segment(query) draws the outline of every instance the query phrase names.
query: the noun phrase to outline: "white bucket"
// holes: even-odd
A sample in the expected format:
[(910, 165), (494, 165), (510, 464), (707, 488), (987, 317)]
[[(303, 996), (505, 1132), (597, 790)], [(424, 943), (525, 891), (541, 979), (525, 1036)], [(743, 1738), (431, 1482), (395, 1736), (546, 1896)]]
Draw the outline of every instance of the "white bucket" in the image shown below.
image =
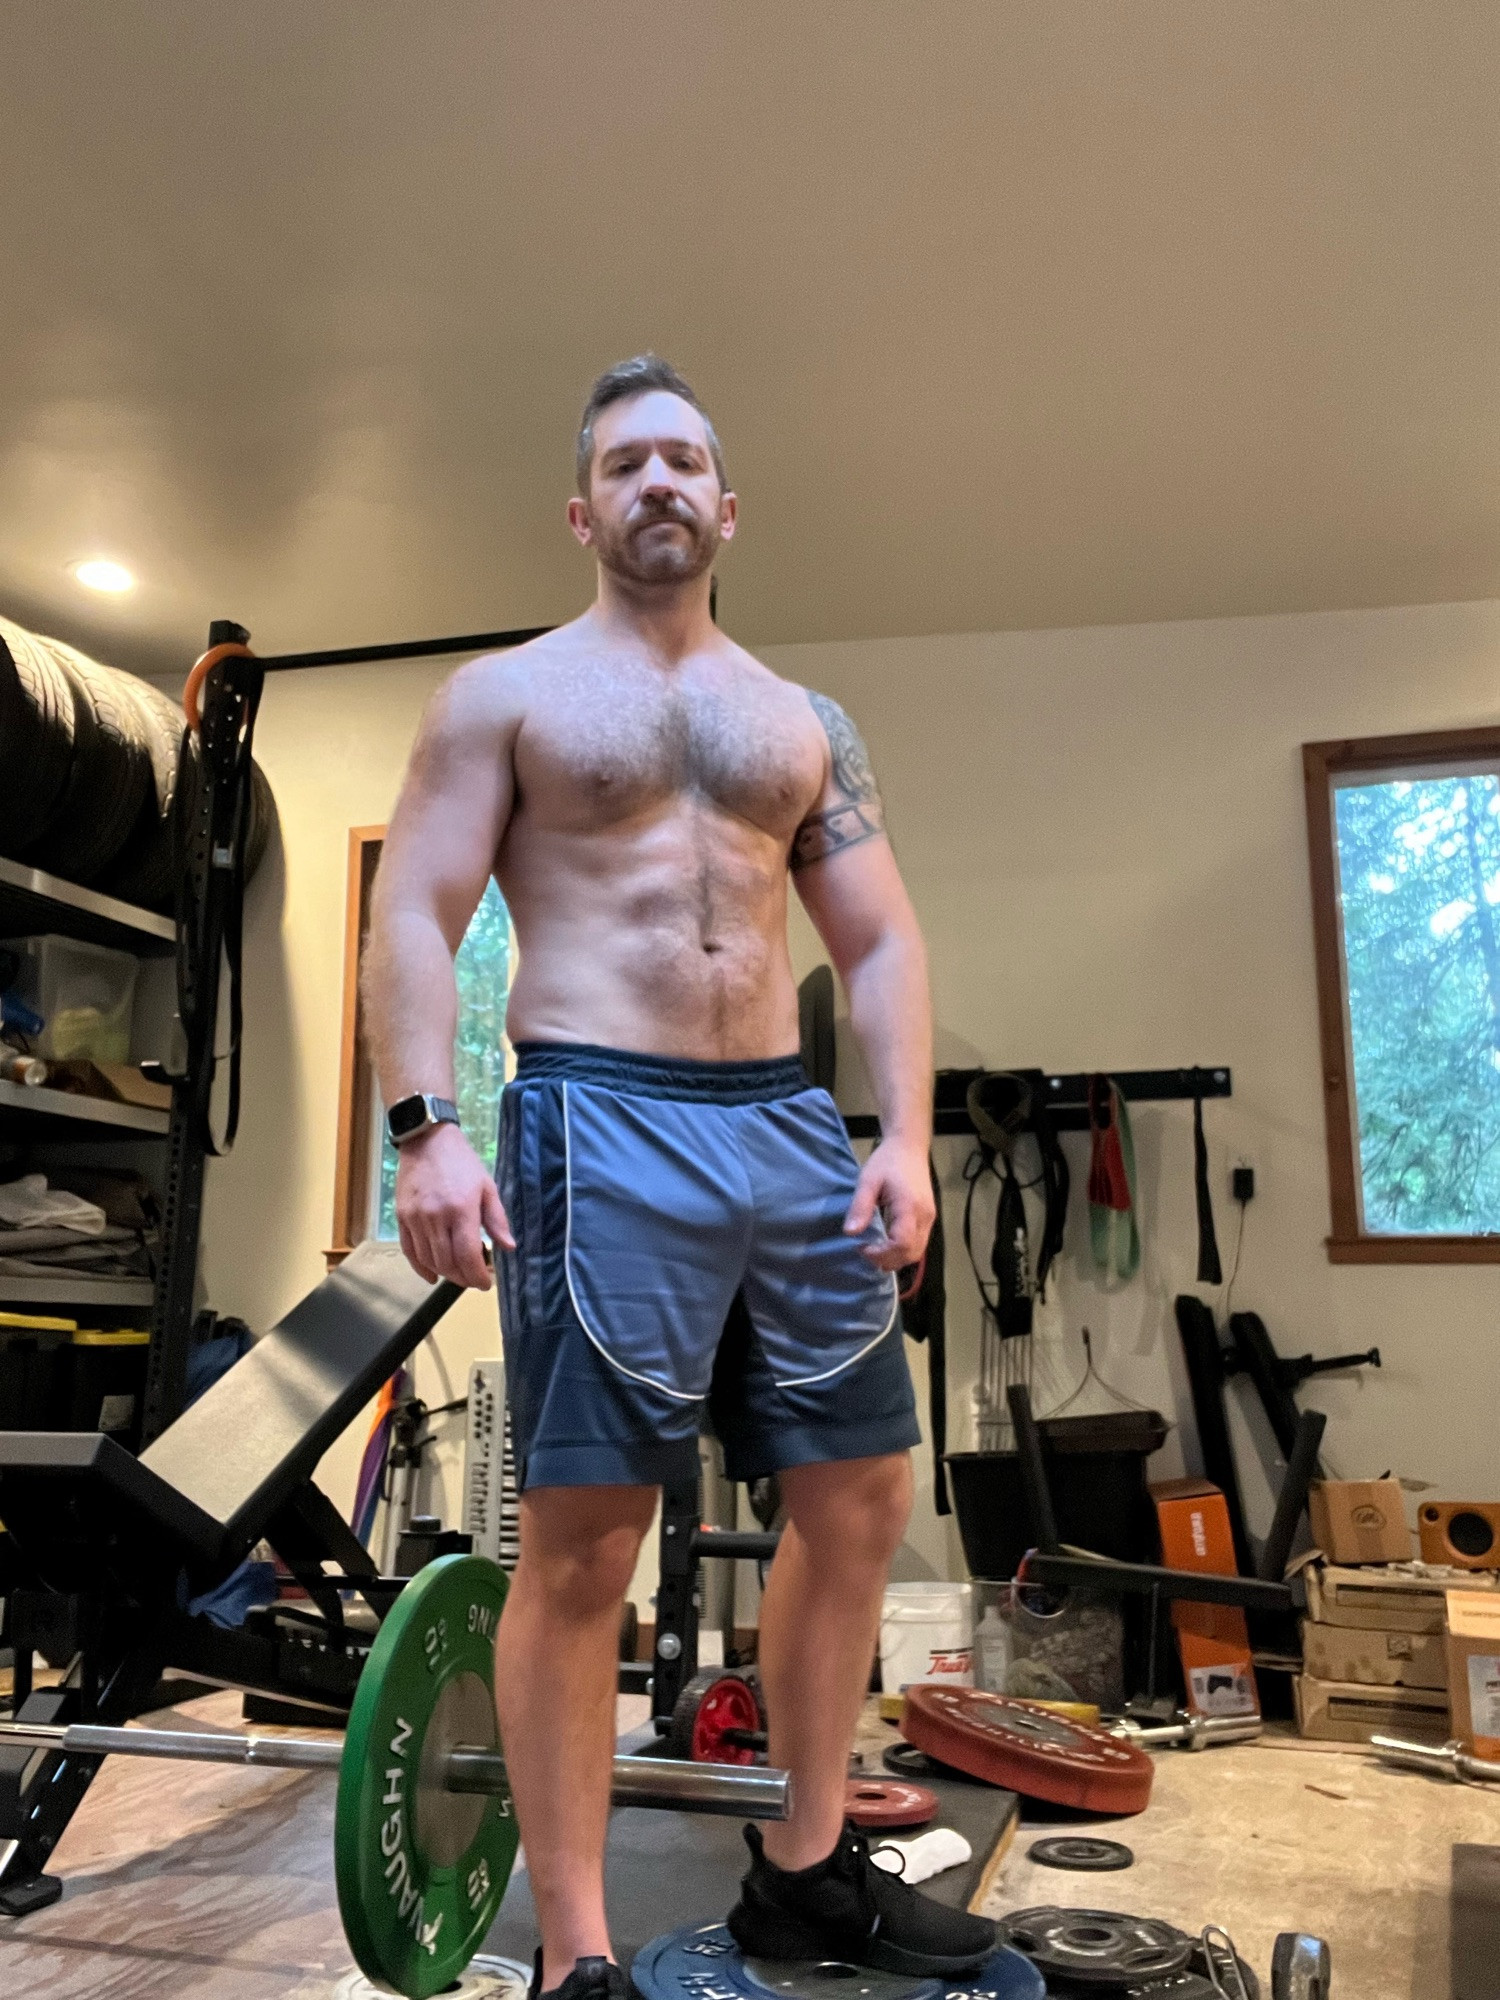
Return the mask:
[(919, 1682), (938, 1682), (955, 1686), (972, 1686), (972, 1590), (969, 1583), (930, 1581), (888, 1585), (884, 1595), (880, 1631), (881, 1678), (883, 1691), (893, 1693)]

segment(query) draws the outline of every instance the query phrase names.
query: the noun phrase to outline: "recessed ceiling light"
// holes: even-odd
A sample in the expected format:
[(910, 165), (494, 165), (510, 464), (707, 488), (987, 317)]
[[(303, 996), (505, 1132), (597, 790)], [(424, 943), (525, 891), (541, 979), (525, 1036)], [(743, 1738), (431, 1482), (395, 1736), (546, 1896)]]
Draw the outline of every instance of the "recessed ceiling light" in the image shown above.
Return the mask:
[(133, 574), (121, 564), (109, 559), (98, 558), (78, 561), (69, 566), (76, 579), (88, 589), (110, 594), (122, 594), (134, 589), (136, 580)]

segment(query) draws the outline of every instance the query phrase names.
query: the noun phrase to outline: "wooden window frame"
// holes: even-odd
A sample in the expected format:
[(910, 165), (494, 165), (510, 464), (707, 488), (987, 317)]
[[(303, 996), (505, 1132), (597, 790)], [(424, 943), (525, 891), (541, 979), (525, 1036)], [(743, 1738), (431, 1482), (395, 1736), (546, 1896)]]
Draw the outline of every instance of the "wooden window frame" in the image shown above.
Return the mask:
[(341, 1262), (369, 1233), (369, 1200), (372, 1166), (374, 1078), (365, 1037), (359, 974), (363, 949), (369, 925), (371, 893), (386, 830), (383, 825), (351, 828), (348, 839), (342, 1022), (332, 1239), (325, 1256), (329, 1270)]
[(1500, 1236), (1367, 1234), (1362, 1228), (1346, 968), (1342, 939), (1333, 794), (1337, 780), (1354, 772), (1397, 778), (1405, 772), (1492, 761), (1500, 769), (1500, 725), (1303, 744), (1303, 758), (1330, 1192), (1331, 1232), (1325, 1243), (1330, 1262), (1337, 1264), (1500, 1264)]

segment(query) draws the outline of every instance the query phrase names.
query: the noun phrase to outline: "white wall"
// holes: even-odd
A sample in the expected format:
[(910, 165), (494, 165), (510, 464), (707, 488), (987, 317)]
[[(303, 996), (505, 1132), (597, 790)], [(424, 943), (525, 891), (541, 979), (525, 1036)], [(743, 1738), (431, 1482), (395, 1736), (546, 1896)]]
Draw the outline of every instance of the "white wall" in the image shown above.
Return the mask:
[[(1395, 1469), (1455, 1495), (1495, 1491), (1496, 1267), (1330, 1267), (1323, 1249), (1328, 1206), (1299, 743), (1319, 738), (1495, 721), (1500, 709), (1500, 603), (1391, 611), (789, 647), (767, 653), (770, 665), (837, 696), (862, 724), (880, 772), (897, 849), (930, 943), (941, 1061), (1067, 1069), (1229, 1063), (1235, 1097), (1206, 1107), (1221, 1247), (1228, 1269), (1235, 1238), (1227, 1168), (1244, 1159), (1258, 1172), (1234, 1302), (1262, 1312), (1283, 1353), (1382, 1347), (1383, 1372), (1310, 1384), (1304, 1399), (1331, 1412), (1327, 1458), (1351, 1476)], [(209, 1175), (205, 1267), (211, 1302), (263, 1326), (319, 1278), (330, 1219), (337, 1088), (346, 828), (386, 818), (424, 695), (452, 663), (418, 662), (283, 675), (269, 683), (256, 745), (280, 803), (284, 846), (253, 887), (247, 924), (247, 1107), (238, 1151)], [(1086, 1267), (1085, 1140), (1067, 1140), (1076, 1186), (1063, 1272), (1039, 1347), (1039, 1405), (1081, 1373), (1078, 1327), (1090, 1326), (1105, 1377), (1183, 1423), (1164, 1456), (1173, 1466), (1197, 1462), (1170, 1302), (1193, 1281), (1195, 1242), (1188, 1107), (1139, 1107), (1135, 1118), (1145, 1255), (1138, 1279), (1107, 1291)], [(469, 1355), (497, 1349), (492, 1300), (466, 1299), (418, 1360), (418, 1387), (432, 1402), (462, 1391)], [(973, 1377), (978, 1319), (949, 1198), (953, 1376)], [(958, 1562), (957, 1539), (932, 1517), (927, 1474), (911, 1540), (937, 1567)], [(331, 1453), (325, 1474), (346, 1503), (364, 1424)], [(819, 954), (800, 914), (793, 935), (799, 974)], [(940, 1165), (952, 1190), (964, 1147), (945, 1141)], [(846, 1035), (840, 1053), (852, 1105), (861, 1086)], [(453, 1520), (458, 1496), (448, 1456), (439, 1503)], [(1257, 1421), (1243, 1434), (1248, 1457), (1267, 1446)], [(954, 1396), (953, 1443), (964, 1444), (961, 1391)]]

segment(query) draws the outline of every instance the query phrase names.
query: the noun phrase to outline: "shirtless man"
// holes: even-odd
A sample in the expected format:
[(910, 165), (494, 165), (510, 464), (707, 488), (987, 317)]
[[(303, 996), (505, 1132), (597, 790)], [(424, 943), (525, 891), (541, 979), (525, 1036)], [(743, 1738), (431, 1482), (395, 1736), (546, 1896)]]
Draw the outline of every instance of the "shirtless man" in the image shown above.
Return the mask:
[[(918, 1440), (893, 1275), (921, 1255), (930, 1227), (931, 1030), (924, 947), (883, 828), (881, 804), (862, 739), (837, 703), (781, 680), (720, 632), (710, 614), (710, 567), (737, 524), (718, 439), (685, 381), (648, 355), (601, 376), (585, 406), (569, 525), (597, 561), (597, 599), (581, 618), (517, 650), (475, 659), (452, 675), (426, 712), (382, 853), (364, 986), (379, 1081), (401, 1143), (396, 1201), (403, 1250), (420, 1274), (487, 1289), (482, 1231), (497, 1249), (507, 1382), (521, 1482), (521, 1549), (496, 1647), (499, 1718), (543, 1940), (532, 1991), (572, 2000), (620, 2000), (628, 1983), (611, 1959), (602, 1892), (620, 1607), (663, 1480), (693, 1474), (705, 1408), (737, 1481), (777, 1472), (788, 1518), (761, 1605), (758, 1652), (772, 1763), (793, 1773), (792, 1818), (745, 1834), (753, 1858), (729, 1926), (747, 1952), (779, 1958), (835, 1958), (939, 1976), (977, 1965), (995, 1948), (993, 1925), (938, 1906), (873, 1865), (842, 1813), (848, 1755), (875, 1645), (883, 1586), (910, 1509), (909, 1448)], [(453, 1092), (454, 956), (491, 872), (507, 901), (520, 949), (507, 1020), (519, 1067), (503, 1098), (497, 1187), (449, 1112)], [(786, 928), (789, 876), (841, 975), (880, 1108), (883, 1139), (859, 1170), (832, 1100), (804, 1074)]]

